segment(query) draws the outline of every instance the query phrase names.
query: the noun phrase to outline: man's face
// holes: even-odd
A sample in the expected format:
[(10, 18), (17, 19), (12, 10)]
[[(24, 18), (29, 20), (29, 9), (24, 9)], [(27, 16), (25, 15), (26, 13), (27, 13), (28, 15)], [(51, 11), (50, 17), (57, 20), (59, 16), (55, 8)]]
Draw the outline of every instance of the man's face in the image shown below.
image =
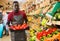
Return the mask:
[(17, 12), (19, 9), (19, 4), (18, 3), (14, 3), (13, 6), (14, 11)]

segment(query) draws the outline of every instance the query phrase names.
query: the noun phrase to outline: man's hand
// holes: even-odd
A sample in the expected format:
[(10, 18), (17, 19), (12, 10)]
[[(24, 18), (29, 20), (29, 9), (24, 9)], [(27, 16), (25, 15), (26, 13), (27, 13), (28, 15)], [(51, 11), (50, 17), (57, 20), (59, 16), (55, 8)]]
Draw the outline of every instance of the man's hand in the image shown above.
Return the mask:
[(25, 18), (25, 22), (27, 25), (28, 20), (29, 19)]
[(8, 20), (7, 24), (9, 28), (10, 26), (10, 22)]

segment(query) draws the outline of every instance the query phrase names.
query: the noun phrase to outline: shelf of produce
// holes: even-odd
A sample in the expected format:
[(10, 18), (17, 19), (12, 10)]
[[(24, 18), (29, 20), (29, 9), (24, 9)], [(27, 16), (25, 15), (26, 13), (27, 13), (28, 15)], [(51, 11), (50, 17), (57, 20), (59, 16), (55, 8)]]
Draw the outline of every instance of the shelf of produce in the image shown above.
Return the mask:
[(49, 38), (47, 38), (43, 41), (50, 41), (59, 40), (60, 41), (60, 33), (56, 34), (58, 35), (53, 35), (53, 37)]
[(27, 14), (25, 15), (30, 16), (36, 15), (38, 14)]
[(38, 10), (25, 14), (28, 16), (37, 15), (35, 14), (40, 14), (41, 10), (42, 9), (36, 9)]
[(56, 25), (60, 25), (60, 21), (52, 21), (52, 23)]

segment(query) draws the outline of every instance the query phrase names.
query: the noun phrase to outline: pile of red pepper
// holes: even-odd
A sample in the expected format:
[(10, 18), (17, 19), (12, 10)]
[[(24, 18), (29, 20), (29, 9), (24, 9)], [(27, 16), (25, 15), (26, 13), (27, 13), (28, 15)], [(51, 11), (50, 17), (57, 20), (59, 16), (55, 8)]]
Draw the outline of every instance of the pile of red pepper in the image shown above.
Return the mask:
[(41, 37), (46, 36), (49, 34), (50, 34), (56, 31), (58, 29), (56, 28), (49, 28), (46, 30), (41, 31), (43, 32), (38, 32), (37, 35), (37, 39), (39, 39), (40, 41)]
[(10, 27), (10, 29), (15, 30), (22, 30), (27, 28), (28, 26), (28, 25), (24, 23), (23, 25), (14, 25)]

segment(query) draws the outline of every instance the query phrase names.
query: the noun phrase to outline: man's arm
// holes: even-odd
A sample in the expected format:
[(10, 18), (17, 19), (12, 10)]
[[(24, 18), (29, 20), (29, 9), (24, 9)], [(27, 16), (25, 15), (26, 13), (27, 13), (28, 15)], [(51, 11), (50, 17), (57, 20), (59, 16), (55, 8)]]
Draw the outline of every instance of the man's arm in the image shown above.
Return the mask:
[(7, 24), (10, 28), (11, 17), (12, 19), (12, 15), (13, 14), (9, 13), (7, 21)]
[(7, 22), (8, 27), (10, 27), (10, 21)]
[(26, 13), (23, 14), (24, 18), (26, 24), (28, 21), (26, 14)]

